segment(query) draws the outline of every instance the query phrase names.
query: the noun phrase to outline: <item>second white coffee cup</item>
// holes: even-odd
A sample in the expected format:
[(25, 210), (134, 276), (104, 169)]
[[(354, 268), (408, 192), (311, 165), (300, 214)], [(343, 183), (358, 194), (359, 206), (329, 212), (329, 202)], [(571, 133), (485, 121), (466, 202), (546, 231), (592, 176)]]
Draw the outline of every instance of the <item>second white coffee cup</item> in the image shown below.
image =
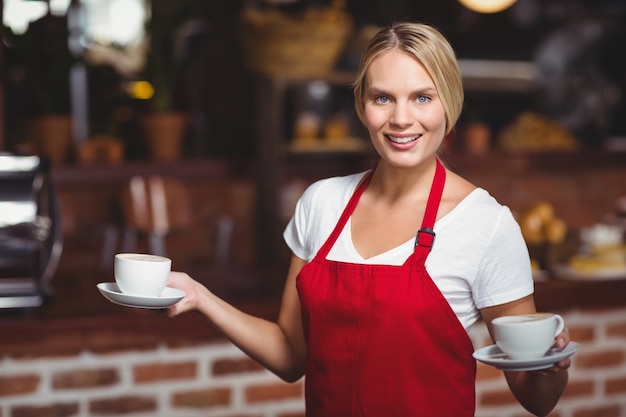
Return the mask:
[(148, 254), (130, 253), (121, 253), (115, 255), (114, 266), (114, 273), (116, 284), (122, 293), (135, 296), (154, 297), (159, 296), (165, 288), (171, 268), (171, 260), (166, 257)]
[(560, 315), (552, 313), (536, 313), (527, 315), (506, 316), (498, 317), (492, 321), (492, 325), (496, 344), (500, 349), (512, 359), (532, 359), (539, 358), (545, 355), (554, 343), (556, 336), (564, 329), (564, 323), (563, 319)]

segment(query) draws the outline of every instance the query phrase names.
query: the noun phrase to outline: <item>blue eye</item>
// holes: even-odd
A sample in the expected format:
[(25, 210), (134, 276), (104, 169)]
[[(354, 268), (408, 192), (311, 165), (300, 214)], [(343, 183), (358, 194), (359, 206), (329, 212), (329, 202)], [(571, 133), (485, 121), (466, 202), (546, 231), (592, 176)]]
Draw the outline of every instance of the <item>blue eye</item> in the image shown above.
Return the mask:
[(419, 96), (417, 100), (420, 103), (427, 103), (430, 99), (429, 97), (425, 96)]
[(382, 104), (385, 104), (389, 102), (389, 98), (385, 96), (379, 96), (376, 98), (376, 102), (378, 102)]

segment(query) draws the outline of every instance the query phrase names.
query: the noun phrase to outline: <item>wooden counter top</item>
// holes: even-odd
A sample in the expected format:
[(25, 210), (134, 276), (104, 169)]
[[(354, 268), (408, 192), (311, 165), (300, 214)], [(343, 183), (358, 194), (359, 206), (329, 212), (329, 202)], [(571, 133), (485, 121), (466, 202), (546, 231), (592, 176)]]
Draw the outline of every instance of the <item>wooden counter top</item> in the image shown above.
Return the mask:
[[(176, 318), (168, 318), (156, 311), (127, 308), (111, 304), (102, 297), (95, 287), (91, 290), (85, 289), (87, 293), (79, 297), (85, 305), (77, 301), (71, 302), (67, 296), (59, 296), (59, 302), (71, 303), (75, 314), (68, 307), (64, 308), (51, 306), (29, 315), (0, 315), (0, 356), (5, 355), (16, 357), (41, 357), (75, 355), (84, 350), (99, 352), (111, 352), (132, 349), (148, 349), (163, 344), (174, 347), (208, 342), (222, 337), (201, 315), (191, 312)], [(572, 281), (554, 280), (536, 283), (535, 301), (539, 310), (548, 311), (566, 311), (572, 309), (606, 309), (626, 306), (626, 279), (616, 280)], [(276, 319), (279, 305), (278, 291), (263, 292), (252, 288), (229, 289), (225, 287), (216, 291), (243, 310), (263, 318)], [(242, 280), (240, 275), (253, 272), (235, 271), (230, 281)], [(228, 280), (228, 273), (222, 270), (222, 278)], [(263, 280), (251, 280), (258, 283)]]
[(623, 279), (614, 279), (574, 280), (554, 279), (544, 282), (537, 282), (535, 285), (535, 301), (538, 310), (549, 311), (557, 310), (562, 311), (574, 308), (583, 309), (600, 309), (626, 306), (626, 277)]

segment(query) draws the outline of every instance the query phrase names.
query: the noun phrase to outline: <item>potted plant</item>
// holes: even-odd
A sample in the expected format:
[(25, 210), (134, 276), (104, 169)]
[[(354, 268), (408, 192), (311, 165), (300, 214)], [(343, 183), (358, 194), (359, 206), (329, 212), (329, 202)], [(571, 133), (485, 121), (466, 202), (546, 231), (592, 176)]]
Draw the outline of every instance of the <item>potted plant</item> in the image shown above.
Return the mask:
[(70, 97), (70, 72), (75, 60), (68, 49), (68, 37), (67, 20), (63, 17), (48, 14), (31, 24), (24, 34), (14, 34), (8, 30), (9, 52), (13, 58), (11, 71), (20, 74), (12, 88), (14, 93), (21, 102), (27, 116), (32, 122), (32, 132), (35, 151), (47, 157), (54, 163), (62, 163), (66, 158), (71, 145), (72, 123)]
[(152, 13), (147, 25), (147, 33), (150, 39), (150, 46), (145, 73), (146, 78), (152, 85), (154, 93), (148, 104), (148, 109), (143, 116), (141, 122), (149, 153), (153, 159), (162, 161), (176, 159), (180, 155), (188, 123), (184, 107), (182, 88), (183, 74), (195, 56), (184, 52), (186, 30), (200, 15), (203, 2), (198, 0), (189, 0), (184, 2), (153, 1), (152, 6)]

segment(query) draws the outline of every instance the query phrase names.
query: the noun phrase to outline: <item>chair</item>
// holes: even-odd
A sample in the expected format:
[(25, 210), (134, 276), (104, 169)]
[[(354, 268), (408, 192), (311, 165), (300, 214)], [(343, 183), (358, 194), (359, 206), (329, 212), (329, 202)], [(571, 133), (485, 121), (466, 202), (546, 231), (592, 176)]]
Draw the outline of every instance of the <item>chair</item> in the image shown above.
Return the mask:
[[(184, 183), (177, 180), (155, 176), (133, 176), (122, 190), (120, 204), (123, 225), (117, 226), (112, 224), (105, 228), (101, 265), (103, 271), (109, 270), (117, 247), (120, 230), (122, 234), (122, 252), (135, 252), (139, 237), (145, 235), (149, 253), (162, 256), (168, 256), (166, 244), (166, 237), (171, 233), (194, 229), (193, 211), (189, 191)], [(216, 220), (215, 235), (209, 239), (214, 240), (213, 253), (213, 259), (216, 265), (222, 266), (228, 263), (231, 255), (231, 247), (234, 224), (233, 218), (228, 214), (222, 214)]]
[[(124, 188), (121, 194), (121, 210), (123, 221), (121, 228), (123, 236), (122, 252), (135, 252), (139, 235), (147, 236), (148, 252), (156, 255), (167, 256), (167, 251), (165, 239), (167, 235), (173, 232), (191, 228), (193, 224), (191, 204), (188, 191), (183, 183), (177, 180), (164, 178), (155, 175), (147, 177), (141, 176), (133, 176)], [(105, 271), (109, 267), (117, 246), (120, 228), (111, 224), (104, 232), (104, 239), (101, 266)]]
[(187, 189), (182, 182), (157, 176), (144, 177), (135, 175), (129, 182), (122, 194), (121, 204), (124, 223), (124, 234), (123, 249), (126, 253), (135, 251), (138, 234), (146, 234), (149, 252), (156, 255), (167, 256), (165, 237), (172, 232), (187, 229), (193, 226), (191, 206)]

